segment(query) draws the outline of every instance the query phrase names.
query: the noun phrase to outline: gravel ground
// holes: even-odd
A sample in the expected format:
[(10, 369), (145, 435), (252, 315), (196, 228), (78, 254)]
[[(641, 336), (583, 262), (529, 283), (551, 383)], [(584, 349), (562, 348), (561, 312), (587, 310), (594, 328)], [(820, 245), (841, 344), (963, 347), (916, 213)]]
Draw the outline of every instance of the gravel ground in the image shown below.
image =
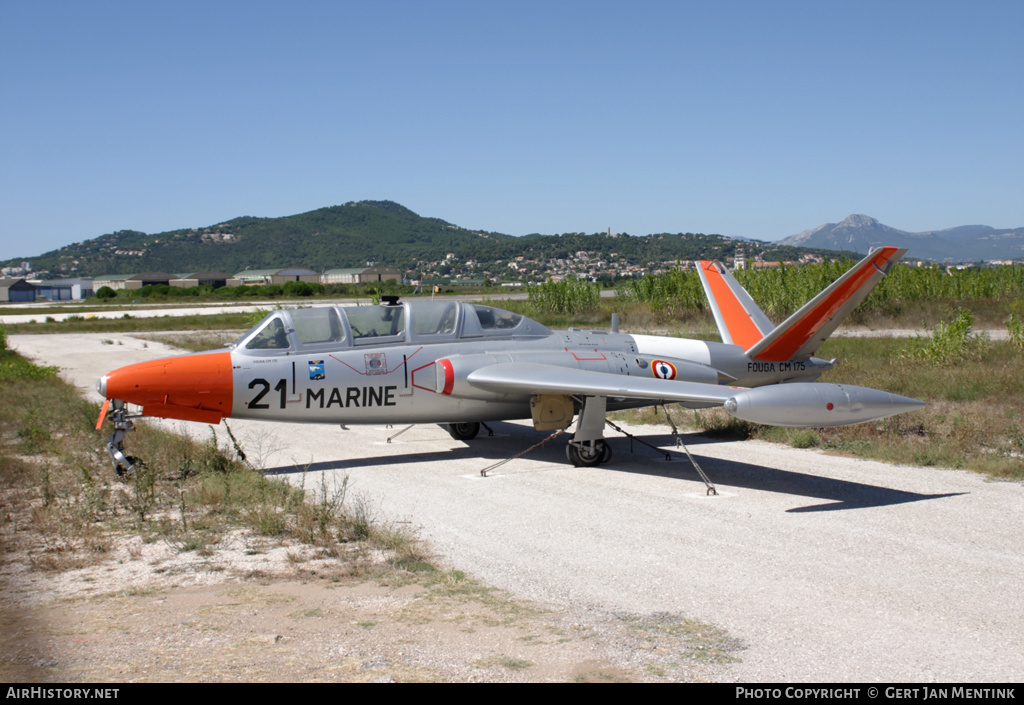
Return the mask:
[[(495, 435), (460, 444), (436, 426), (416, 426), (389, 444), (384, 439), (398, 429), (235, 422), (231, 428), (267, 467), (297, 482), (322, 472), (350, 476), (350, 486), (384, 517), (411, 522), (447, 562), (487, 583), (571, 616), (624, 620), (693, 619), (719, 628), (740, 646), (737, 662), (708, 669), (701, 677), (725, 681), (1018, 681), (1024, 673), (1024, 553), (1019, 549), (1024, 522), (1024, 485), (989, 482), (968, 472), (889, 465), (756, 442), (717, 442), (690, 437), (692, 452), (720, 491), (710, 498), (683, 456), (670, 462), (612, 432), (613, 462), (600, 468), (578, 469), (567, 465), (560, 439), (481, 478), (480, 469), (533, 445), (540, 437), (522, 423), (495, 424)], [(14, 347), (43, 363), (60, 365), (66, 377), (90, 394), (97, 376), (117, 366), (166, 354), (162, 346), (121, 335), (10, 336)], [(644, 437), (664, 447), (673, 447), (667, 428), (643, 427)]]

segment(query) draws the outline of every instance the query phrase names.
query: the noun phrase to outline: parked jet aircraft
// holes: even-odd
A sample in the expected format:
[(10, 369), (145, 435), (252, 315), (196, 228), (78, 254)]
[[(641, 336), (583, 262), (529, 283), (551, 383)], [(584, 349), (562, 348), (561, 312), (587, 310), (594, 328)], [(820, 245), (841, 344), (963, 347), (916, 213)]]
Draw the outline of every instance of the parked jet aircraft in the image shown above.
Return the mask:
[(485, 304), (450, 301), (398, 302), (395, 296), (382, 305), (280, 310), (268, 315), (227, 350), (198, 353), (126, 366), (101, 377), (96, 387), (105, 400), (97, 429), (111, 406), (115, 429), (107, 446), (118, 472), (132, 471), (134, 460), (123, 453), (124, 432), (132, 427), (126, 403), (141, 406), (141, 415), (208, 423), (234, 418), (314, 423), (442, 423), (458, 439), (471, 440), (485, 421), (531, 418), (537, 430), (564, 429), (578, 419), (566, 452), (574, 465), (596, 465), (611, 457), (603, 435), (606, 411), (674, 402), (693, 409), (721, 406), (732, 415), (752, 422), (797, 427), (827, 427), (865, 422), (918, 408), (923, 402), (882, 391), (849, 385), (811, 383), (836, 363), (815, 357), (816, 350), (902, 256), (906, 250), (887, 247), (874, 251), (776, 328), (720, 262), (699, 262), (699, 273), (722, 337), (723, 343), (595, 330), (552, 331), (530, 318)]

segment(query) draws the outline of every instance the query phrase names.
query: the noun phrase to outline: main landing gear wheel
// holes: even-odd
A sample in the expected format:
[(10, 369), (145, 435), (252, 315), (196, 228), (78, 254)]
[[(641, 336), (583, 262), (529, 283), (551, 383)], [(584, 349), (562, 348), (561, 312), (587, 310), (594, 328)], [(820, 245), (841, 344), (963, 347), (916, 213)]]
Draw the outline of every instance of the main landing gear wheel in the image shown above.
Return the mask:
[(612, 453), (610, 446), (602, 439), (594, 441), (591, 445), (580, 445), (570, 442), (566, 447), (566, 453), (569, 460), (575, 467), (586, 467), (595, 466), (607, 462), (611, 459)]
[(478, 435), (481, 424), (478, 422), (465, 422), (457, 423), (447, 424), (447, 430), (454, 440), (467, 441), (474, 439)]

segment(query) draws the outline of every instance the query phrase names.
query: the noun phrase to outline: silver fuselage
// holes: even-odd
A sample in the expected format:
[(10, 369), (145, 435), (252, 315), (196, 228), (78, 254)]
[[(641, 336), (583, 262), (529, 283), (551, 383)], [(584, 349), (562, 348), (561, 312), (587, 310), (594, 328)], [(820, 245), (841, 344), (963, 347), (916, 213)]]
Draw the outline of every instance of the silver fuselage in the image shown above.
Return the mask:
[[(393, 307), (392, 318), (402, 325), (362, 335), (368, 324), (356, 320), (371, 314), (371, 307), (339, 309), (332, 315), (333, 341), (302, 341), (304, 320), (327, 314), (313, 314), (324, 309), (274, 312), (236, 343), (231, 352), (233, 387), (232, 417), (295, 422), (352, 424), (484, 421), (530, 417), (530, 394), (467, 390), (454, 396), (445, 393), (445, 384), (459, 383), (463, 372), (503, 362), (529, 362), (588, 371), (662, 379), (667, 386), (675, 380), (745, 387), (816, 379), (831, 363), (815, 359), (800, 363), (767, 363), (751, 361), (738, 346), (696, 340), (574, 329), (554, 332), (521, 315), (507, 328), (480, 325), (487, 307), (447, 301), (449, 320), (441, 321), (441, 302), (412, 302)], [(658, 401), (608, 398), (609, 410), (654, 404)], [(278, 326), (288, 339), (279, 337), (274, 348), (254, 341), (273, 341), (267, 327)], [(437, 333), (432, 320), (425, 331), (417, 315), (439, 318)], [(372, 307), (387, 312), (388, 307)]]

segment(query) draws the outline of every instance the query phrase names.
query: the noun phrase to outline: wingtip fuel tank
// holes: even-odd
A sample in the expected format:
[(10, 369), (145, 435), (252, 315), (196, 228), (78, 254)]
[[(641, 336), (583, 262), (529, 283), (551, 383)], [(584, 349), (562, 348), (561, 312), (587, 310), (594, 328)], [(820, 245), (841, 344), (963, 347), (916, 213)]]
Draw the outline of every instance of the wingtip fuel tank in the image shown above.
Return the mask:
[(733, 416), (751, 422), (769, 425), (806, 428), (832, 427), (862, 423), (914, 410), (925, 406), (924, 402), (884, 391), (851, 385), (819, 383), (790, 383), (743, 390), (726, 400), (723, 406)]

